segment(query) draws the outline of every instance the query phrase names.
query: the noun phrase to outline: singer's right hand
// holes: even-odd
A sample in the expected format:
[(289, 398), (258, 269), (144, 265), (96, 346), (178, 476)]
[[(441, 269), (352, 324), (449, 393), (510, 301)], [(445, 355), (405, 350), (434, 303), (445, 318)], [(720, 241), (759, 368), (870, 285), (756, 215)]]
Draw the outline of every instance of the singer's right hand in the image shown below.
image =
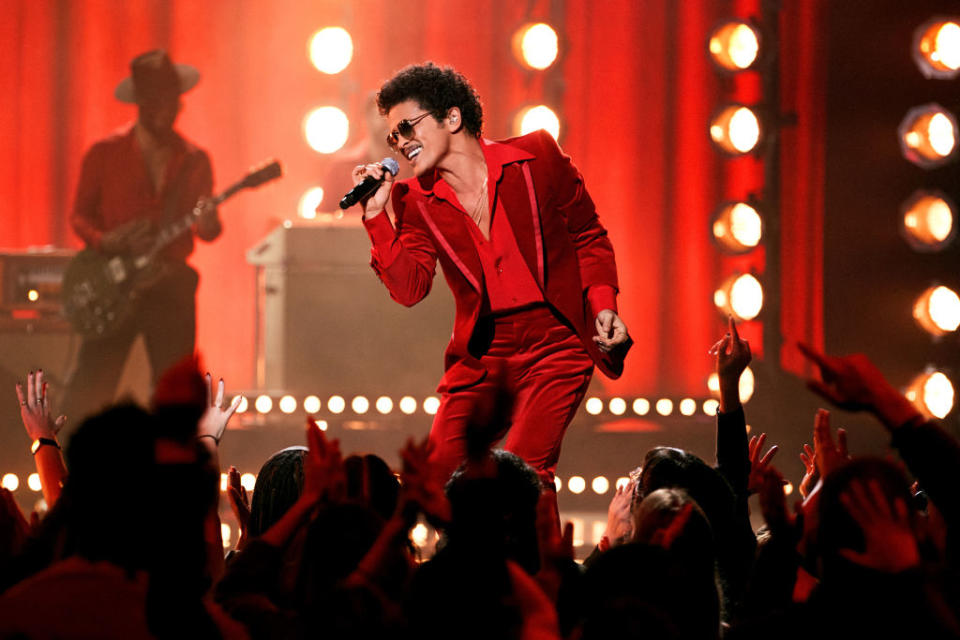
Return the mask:
[(372, 163), (365, 165), (358, 165), (351, 173), (354, 185), (361, 183), (366, 177), (371, 176), (378, 180), (382, 177), (383, 181), (379, 188), (370, 197), (360, 201), (364, 214), (365, 219), (371, 218), (384, 210), (387, 203), (394, 179), (394, 175), (385, 171), (380, 163)]

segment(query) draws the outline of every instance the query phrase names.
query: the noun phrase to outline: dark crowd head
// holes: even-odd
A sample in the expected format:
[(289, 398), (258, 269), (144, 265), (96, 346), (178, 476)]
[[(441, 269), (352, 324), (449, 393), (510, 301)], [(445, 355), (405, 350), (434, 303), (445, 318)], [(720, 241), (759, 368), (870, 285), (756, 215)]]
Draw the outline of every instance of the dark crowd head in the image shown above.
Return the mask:
[(382, 458), (372, 454), (350, 455), (344, 461), (347, 500), (369, 507), (382, 518), (386, 520), (392, 516), (396, 508), (399, 494), (399, 481), (387, 464)]
[(633, 541), (646, 544), (652, 543), (656, 533), (669, 527), (687, 504), (692, 504), (692, 510), (685, 524), (678, 535), (673, 541), (670, 548), (675, 552), (706, 568), (712, 573), (715, 559), (713, 552), (714, 547), (713, 534), (709, 521), (697, 503), (684, 490), (672, 488), (657, 489), (645, 497), (635, 510), (634, 536)]
[(445, 488), (450, 503), (452, 520), (448, 532), (450, 544), (481, 544), (500, 549), (506, 558), (512, 559), (530, 573), (535, 573), (539, 568), (539, 557), (536, 528), (536, 510), (542, 487), (536, 471), (515, 454), (499, 449), (490, 452), (490, 466), (483, 465), (483, 471), (477, 472), (478, 465), (475, 461), (462, 466), (453, 473)]
[(259, 470), (252, 498), (248, 534), (252, 538), (260, 536), (283, 516), (297, 500), (302, 492), (303, 482), (303, 461), (308, 449), (302, 446), (293, 446), (277, 452), (266, 461)]
[(381, 114), (386, 115), (395, 105), (411, 100), (416, 102), (439, 122), (446, 117), (449, 109), (456, 107), (460, 109), (463, 126), (472, 135), (478, 138), (482, 130), (483, 116), (481, 103), (477, 92), (462, 74), (449, 67), (439, 67), (430, 61), (420, 65), (411, 65), (401, 70), (382, 86), (377, 96), (377, 103)]
[(197, 425), (206, 410), (207, 398), (206, 381), (200, 372), (201, 364), (197, 355), (190, 355), (177, 362), (163, 373), (158, 380), (153, 394), (152, 403), (153, 412), (156, 418), (157, 436), (171, 439), (181, 443), (191, 442), (197, 431)]

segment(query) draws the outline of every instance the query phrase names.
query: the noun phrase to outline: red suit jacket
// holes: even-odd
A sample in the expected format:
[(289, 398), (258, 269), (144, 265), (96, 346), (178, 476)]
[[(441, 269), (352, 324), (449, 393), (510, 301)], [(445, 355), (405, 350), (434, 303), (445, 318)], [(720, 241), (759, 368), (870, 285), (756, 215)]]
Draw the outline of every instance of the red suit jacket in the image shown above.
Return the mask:
[[(574, 328), (597, 366), (612, 379), (620, 376), (629, 342), (610, 354), (600, 353), (591, 337), (595, 334), (594, 317), (601, 308), (592, 309), (586, 291), (595, 284), (618, 290), (614, 252), (577, 168), (546, 131), (540, 131), (501, 142), (482, 141), (489, 171), (490, 202), (500, 198), (525, 261), (548, 302)], [(467, 348), (479, 318), (484, 294), (483, 269), (467, 224), (475, 224), (449, 200), (453, 192), (435, 173), (399, 182), (393, 187), (392, 199), (396, 220), (396, 230), (383, 213), (365, 223), (373, 244), (371, 266), (388, 289), (393, 299), (410, 307), (429, 294), (438, 259), (455, 300), (456, 312), (453, 334), (445, 354), (445, 372), (438, 391), (451, 391), (475, 384), (487, 374), (485, 368)]]

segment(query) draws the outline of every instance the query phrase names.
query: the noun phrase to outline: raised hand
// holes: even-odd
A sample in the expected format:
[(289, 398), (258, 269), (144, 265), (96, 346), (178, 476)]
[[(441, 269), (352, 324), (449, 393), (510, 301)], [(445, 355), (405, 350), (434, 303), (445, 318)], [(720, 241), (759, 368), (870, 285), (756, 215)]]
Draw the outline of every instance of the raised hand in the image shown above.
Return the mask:
[(864, 536), (865, 548), (862, 552), (851, 549), (840, 549), (839, 553), (845, 558), (856, 564), (887, 573), (896, 573), (919, 566), (920, 560), (917, 541), (912, 525), (908, 508), (903, 498), (894, 498), (892, 506), (877, 480), (873, 479), (865, 483), (859, 480), (853, 480), (845, 492), (841, 494), (840, 501), (861, 528)]
[(198, 438), (212, 439), (215, 443), (219, 443), (229, 421), (236, 411), (242, 399), (239, 395), (233, 398), (229, 406), (224, 409), (224, 380), (220, 378), (215, 395), (213, 391), (211, 374), (207, 372), (205, 376), (207, 394), (206, 409), (198, 424)]
[(387, 204), (394, 179), (394, 175), (384, 169), (381, 163), (377, 162), (364, 165), (357, 165), (350, 174), (355, 186), (359, 184), (366, 178), (372, 177), (378, 180), (383, 177), (383, 181), (378, 189), (368, 197), (360, 202), (366, 219), (371, 218), (383, 211)]
[(814, 458), (818, 470), (821, 477), (825, 477), (833, 471), (847, 462), (850, 458), (847, 448), (846, 433), (843, 429), (838, 429), (838, 443), (834, 443), (830, 425), (830, 412), (824, 409), (819, 409), (816, 414), (814, 425)]
[(552, 602), (556, 603), (563, 580), (564, 567), (574, 561), (573, 524), (569, 522), (561, 529), (558, 513), (556, 509), (554, 496), (548, 491), (542, 491), (537, 506), (537, 517), (536, 524), (540, 557), (540, 569), (534, 577)]
[(245, 546), (247, 539), (250, 516), (250, 502), (246, 489), (242, 486), (240, 473), (235, 466), (230, 466), (228, 473), (228, 487), (227, 492), (231, 509), (238, 523), (239, 533), (236, 548), (241, 549)]
[(725, 413), (737, 410), (740, 406), (739, 389), (739, 378), (752, 359), (752, 355), (749, 342), (740, 338), (735, 321), (729, 315), (728, 320), (728, 333), (711, 347), (707, 352), (716, 358), (716, 368), (720, 389), (721, 411)]
[[(796, 526), (796, 517), (792, 517), (787, 508), (786, 499), (783, 489), (784, 478), (774, 466), (765, 467), (760, 476), (760, 481), (758, 489), (758, 496), (762, 515), (772, 535), (788, 534), (798, 538), (801, 528)], [(798, 518), (800, 513), (798, 504), (797, 513)]]
[(597, 315), (595, 321), (595, 326), (597, 333), (593, 338), (599, 350), (604, 353), (608, 353), (618, 346), (626, 342), (629, 338), (627, 327), (617, 313), (610, 309), (603, 309)]
[(422, 511), (429, 521), (436, 526), (448, 523), (451, 517), (449, 503), (444, 492), (444, 480), (429, 461), (431, 446), (427, 437), (417, 444), (411, 437), (400, 452), (402, 463), (401, 480), (402, 484), (401, 497), (401, 508), (406, 519), (415, 518), (417, 510)]
[(48, 387), (44, 379), (43, 371), (39, 370), (35, 373), (31, 371), (27, 377), (26, 391), (20, 383), (16, 383), (16, 391), (20, 406), (20, 414), (24, 427), (31, 442), (35, 441), (40, 438), (55, 439), (57, 435), (66, 422), (66, 417), (62, 415), (53, 420), (47, 395)]
[(306, 423), (308, 447), (308, 452), (304, 460), (304, 482), (302, 496), (313, 504), (324, 502), (339, 502), (345, 494), (346, 476), (338, 439), (328, 441), (317, 423), (316, 418), (309, 416)]
[(604, 535), (612, 547), (631, 538), (633, 533), (633, 516), (632, 512), (633, 496), (637, 481), (632, 479), (622, 486), (618, 486), (608, 508), (608, 518), (606, 530)]
[(761, 452), (766, 440), (766, 433), (763, 433), (758, 436), (751, 437), (748, 446), (748, 455), (751, 468), (748, 480), (748, 493), (752, 494), (758, 492), (763, 478), (764, 473), (771, 461), (778, 451), (778, 445), (772, 445), (766, 453), (761, 457)]
[(804, 475), (798, 487), (799, 492), (803, 498), (807, 498), (819, 479), (819, 473), (817, 469), (814, 449), (808, 444), (804, 444), (800, 457), (805, 469)]

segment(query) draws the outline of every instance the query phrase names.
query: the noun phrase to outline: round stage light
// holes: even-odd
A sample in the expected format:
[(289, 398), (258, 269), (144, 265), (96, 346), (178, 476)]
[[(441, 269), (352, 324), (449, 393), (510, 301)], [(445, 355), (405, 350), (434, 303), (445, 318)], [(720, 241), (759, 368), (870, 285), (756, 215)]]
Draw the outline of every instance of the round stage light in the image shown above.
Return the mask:
[(303, 406), (305, 411), (309, 414), (315, 413), (319, 411), (321, 407), (321, 402), (319, 398), (314, 395), (310, 395), (305, 398), (303, 402)]
[(622, 415), (626, 412), (627, 406), (626, 402), (623, 398), (615, 397), (610, 400), (608, 405), (610, 413), (617, 416)]
[(281, 411), (285, 414), (291, 414), (296, 411), (297, 407), (297, 402), (295, 398), (291, 395), (285, 395), (280, 398), (278, 405)]
[(416, 546), (421, 548), (426, 545), (428, 537), (428, 528), (422, 523), (418, 523), (410, 530), (410, 539)]
[(319, 71), (332, 75), (340, 72), (348, 66), (351, 61), (353, 53), (353, 45), (351, 36), (346, 30), (340, 27), (326, 27), (316, 32), (309, 41), (309, 56), (312, 63)]
[(229, 548), (231, 541), (231, 533), (232, 533), (230, 525), (226, 523), (221, 523), (221, 532), (222, 544), (224, 548)]
[(603, 402), (600, 398), (594, 397), (588, 398), (585, 404), (585, 408), (588, 414), (593, 415), (598, 415), (602, 412), (603, 408)]
[(430, 396), (423, 400), (423, 411), (429, 415), (435, 415), (439, 409), (440, 403), (440, 399), (434, 396)]
[(756, 148), (759, 143), (762, 133), (760, 119), (752, 109), (744, 105), (734, 104), (722, 108), (711, 120), (709, 130), (710, 137), (717, 147), (728, 154), (739, 155), (748, 153)]
[(386, 396), (382, 396), (377, 398), (375, 405), (378, 412), (384, 415), (388, 414), (392, 411), (393, 407), (393, 403), (392, 399)]
[(236, 413), (245, 413), (249, 408), (249, 403), (246, 397), (241, 395), (240, 397), (240, 401), (236, 409)]
[(610, 484), (607, 478), (603, 476), (597, 476), (592, 480), (591, 487), (594, 492), (599, 495), (605, 494), (609, 489)]
[(269, 413), (273, 407), (273, 402), (270, 396), (266, 395), (259, 395), (256, 399), (254, 405), (257, 412), (261, 414)]
[(35, 302), (39, 300), (39, 294), (38, 290), (34, 289), (30, 289), (27, 293), (27, 297), (30, 302)]
[(622, 489), (628, 486), (630, 482), (630, 477), (617, 477), (615, 484), (616, 489)]
[(256, 481), (256, 476), (251, 473), (243, 473), (240, 478), (240, 484), (248, 493), (253, 491), (255, 487)]
[(942, 336), (954, 331), (960, 326), (960, 297), (954, 290), (941, 285), (928, 288), (915, 302), (913, 310), (913, 316), (920, 326), (932, 335), (937, 336)]
[(327, 431), (328, 429), (328, 424), (326, 420), (314, 420), (314, 422), (318, 428), (322, 431)]
[(695, 414), (697, 409), (697, 405), (696, 401), (692, 398), (685, 398), (680, 401), (679, 406), (679, 410), (682, 415), (687, 416), (691, 416)]
[(559, 476), (555, 476), (554, 479), (554, 483), (556, 491), (559, 493), (562, 489), (563, 484), (561, 479)]
[(914, 33), (912, 51), (914, 60), (923, 75), (928, 78), (943, 79), (953, 79), (960, 71), (960, 21), (956, 18), (948, 19), (938, 18), (929, 21), (918, 27)]
[(38, 492), (42, 490), (42, 484), (38, 473), (35, 472), (30, 474), (27, 479), (27, 485), (29, 489), (35, 492)]
[(229, 482), (229, 477), (227, 473), (220, 473), (220, 492), (226, 492), (228, 488)]
[(305, 192), (301, 197), (298, 204), (298, 213), (301, 218), (308, 219), (312, 219), (316, 218), (316, 211), (323, 200), (324, 192), (321, 187), (312, 187)]
[(638, 398), (633, 401), (632, 408), (633, 411), (636, 415), (643, 416), (648, 414), (650, 410), (650, 403), (648, 399), (642, 398)]
[(664, 398), (658, 400), (655, 406), (657, 413), (663, 416), (667, 416), (671, 414), (673, 410), (673, 401), (669, 399)]
[(957, 147), (957, 120), (951, 112), (935, 103), (925, 105), (911, 109), (902, 121), (898, 129), (901, 151), (906, 159), (923, 168), (933, 168), (943, 165), (955, 156)]
[(526, 24), (518, 30), (514, 37), (514, 52), (519, 61), (528, 68), (536, 70), (542, 70), (551, 66), (558, 57), (559, 47), (559, 39), (555, 29), (544, 23)]
[(539, 105), (524, 109), (519, 113), (517, 119), (515, 127), (520, 135), (524, 135), (540, 129), (544, 129), (551, 134), (554, 139), (558, 139), (560, 128), (560, 122), (558, 117), (554, 111), (545, 105)]
[(752, 370), (749, 366), (746, 367), (741, 375), (739, 382), (739, 394), (741, 403), (746, 404), (752, 397), (755, 391), (755, 386), (756, 380)]
[(586, 483), (583, 477), (579, 476), (571, 476), (567, 483), (568, 488), (571, 492), (575, 494), (579, 494), (583, 492), (586, 487)]
[(349, 136), (349, 121), (345, 113), (337, 107), (325, 106), (314, 109), (305, 117), (303, 124), (304, 134), (310, 147), (319, 153), (328, 154), (338, 151), (346, 142)]
[(759, 244), (762, 238), (763, 223), (760, 215), (754, 207), (744, 202), (733, 202), (722, 205), (715, 214), (712, 229), (714, 239), (721, 247), (732, 253), (743, 253), (753, 249)]
[(732, 20), (722, 24), (712, 32), (708, 42), (708, 48), (711, 58), (716, 65), (723, 70), (736, 72), (751, 68), (758, 60), (760, 48), (760, 39), (758, 31), (748, 23), (742, 21)]
[(945, 418), (953, 409), (955, 393), (953, 385), (949, 379), (944, 373), (931, 369), (917, 376), (908, 386), (905, 396), (927, 417)]
[(713, 372), (708, 375), (707, 382), (707, 387), (711, 394), (716, 396), (719, 395), (720, 388), (719, 383), (719, 377), (717, 373)]
[(357, 396), (353, 398), (351, 403), (351, 407), (354, 413), (359, 414), (365, 414), (369, 410), (370, 404), (369, 400), (363, 396)]
[(783, 486), (783, 490), (785, 495), (787, 496), (791, 495), (794, 489), (794, 487), (791, 482), (786, 482)]
[(754, 319), (761, 311), (763, 304), (763, 289), (759, 281), (752, 274), (736, 274), (725, 281), (722, 286), (714, 292), (714, 304), (725, 315), (733, 314), (737, 320), (745, 321)]
[(407, 415), (411, 415), (416, 412), (417, 406), (417, 402), (414, 397), (409, 396), (405, 396), (400, 399), (399, 403), (399, 407), (402, 413)]
[(955, 216), (956, 208), (951, 199), (940, 191), (918, 190), (901, 206), (902, 219), (901, 231), (908, 244), (915, 250), (923, 252), (933, 252), (941, 250), (950, 244), (956, 234)]
[(17, 490), (20, 483), (19, 478), (16, 474), (12, 473), (6, 473), (0, 480), (0, 487), (8, 490), (12, 492)]
[(719, 408), (719, 401), (715, 399), (711, 398), (703, 401), (702, 409), (704, 414), (710, 416), (715, 416)]
[(338, 395), (334, 395), (329, 398), (327, 405), (328, 409), (331, 413), (338, 414), (342, 413), (346, 407), (346, 402), (343, 397)]

